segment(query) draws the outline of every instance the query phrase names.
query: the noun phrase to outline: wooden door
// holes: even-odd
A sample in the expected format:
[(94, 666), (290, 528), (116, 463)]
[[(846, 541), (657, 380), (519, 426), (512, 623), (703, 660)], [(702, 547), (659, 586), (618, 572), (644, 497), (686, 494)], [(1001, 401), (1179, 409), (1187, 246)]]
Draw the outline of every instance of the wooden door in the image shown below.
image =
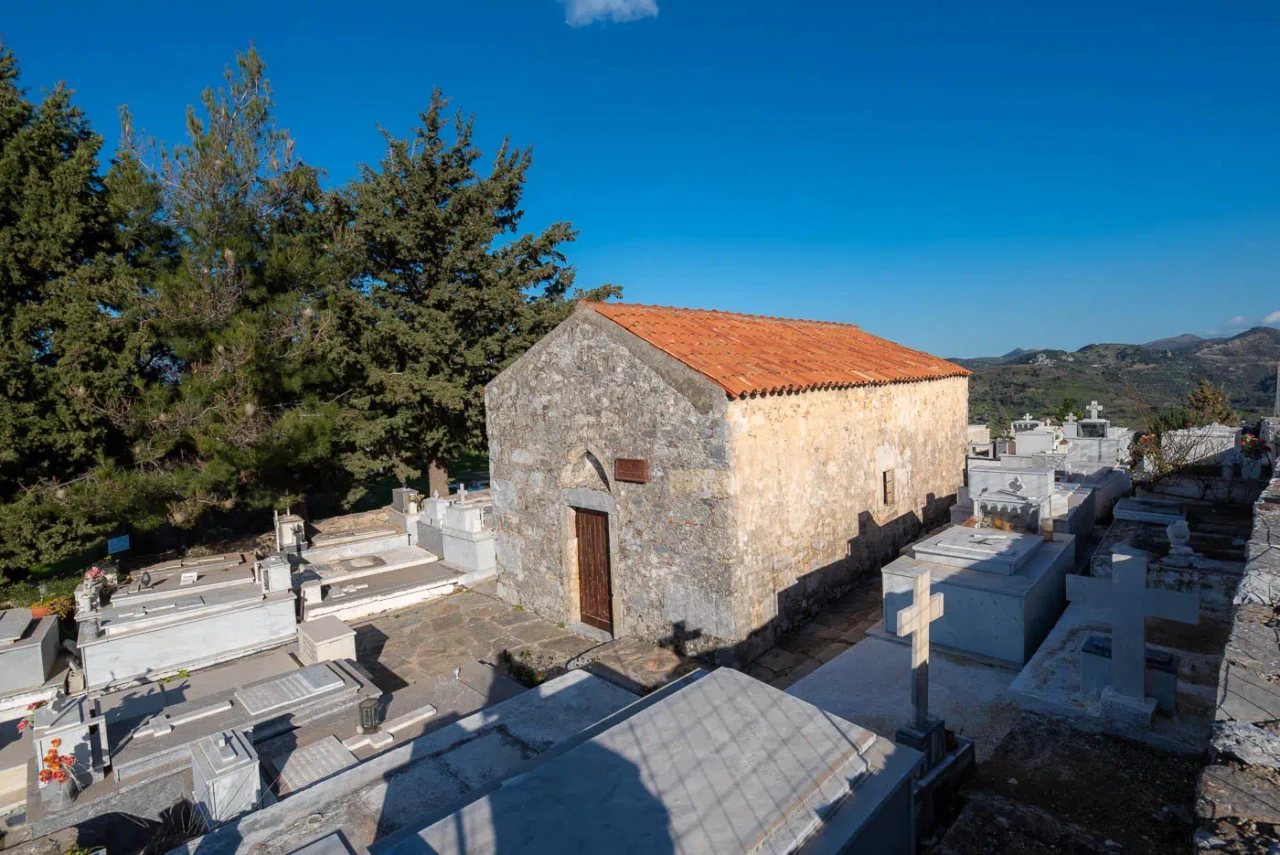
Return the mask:
[(611, 581), (607, 514), (595, 511), (575, 509), (575, 525), (577, 542), (581, 621), (589, 626), (611, 633), (613, 632), (611, 595)]

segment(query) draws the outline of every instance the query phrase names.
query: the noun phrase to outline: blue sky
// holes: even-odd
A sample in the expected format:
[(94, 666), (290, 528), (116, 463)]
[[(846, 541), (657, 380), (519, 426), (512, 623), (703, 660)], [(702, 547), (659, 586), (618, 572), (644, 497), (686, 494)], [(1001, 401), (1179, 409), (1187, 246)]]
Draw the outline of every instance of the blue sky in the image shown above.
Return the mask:
[(1184, 332), (1217, 334), (1280, 318), (1280, 7), (1273, 2), (831, 3), (732, 0), (512, 0), (169, 3), (5, 0), (0, 31), (23, 62), (25, 84), (37, 90), (64, 78), (108, 141), (118, 139), (117, 107), (128, 103), (138, 126), (163, 139), (180, 138), (185, 109), (252, 40), (267, 60), (281, 124), (291, 129), (301, 155), (340, 182), (382, 154), (376, 124), (405, 133), (437, 85), (476, 120), (480, 143), (490, 153), (504, 134), (536, 150), (525, 206), (529, 228), (569, 219), (582, 233), (570, 252), (582, 285), (619, 283), (627, 300), (854, 322), (878, 334), (947, 356), (987, 355), (1019, 347), (1078, 347), (1094, 341), (1142, 341)]

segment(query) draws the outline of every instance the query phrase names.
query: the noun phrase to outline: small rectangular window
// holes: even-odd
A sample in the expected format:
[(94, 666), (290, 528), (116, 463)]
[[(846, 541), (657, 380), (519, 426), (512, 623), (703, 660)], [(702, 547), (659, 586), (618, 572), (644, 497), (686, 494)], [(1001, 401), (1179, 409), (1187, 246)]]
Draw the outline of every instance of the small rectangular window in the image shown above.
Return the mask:
[(896, 498), (894, 470), (886, 470), (883, 474), (883, 486), (884, 504), (891, 505), (895, 504)]

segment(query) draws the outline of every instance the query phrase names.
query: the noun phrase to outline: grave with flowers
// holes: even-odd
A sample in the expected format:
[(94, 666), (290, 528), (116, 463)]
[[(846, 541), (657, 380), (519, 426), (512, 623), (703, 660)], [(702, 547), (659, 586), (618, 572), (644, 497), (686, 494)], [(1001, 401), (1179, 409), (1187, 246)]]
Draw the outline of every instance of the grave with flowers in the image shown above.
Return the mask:
[(104, 778), (109, 760), (106, 720), (102, 716), (98, 700), (83, 696), (72, 699), (59, 696), (49, 703), (39, 705), (31, 713), (32, 747), (36, 758), (37, 784), (42, 800), (49, 810), (58, 810), (71, 802), (79, 790)]

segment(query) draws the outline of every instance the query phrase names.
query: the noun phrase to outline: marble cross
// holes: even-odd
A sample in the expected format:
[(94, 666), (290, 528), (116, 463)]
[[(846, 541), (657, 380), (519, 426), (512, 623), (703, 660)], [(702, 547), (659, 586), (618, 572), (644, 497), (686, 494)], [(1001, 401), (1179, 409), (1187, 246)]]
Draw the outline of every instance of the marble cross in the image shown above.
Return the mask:
[(1076, 423), (1078, 419), (1073, 412), (1069, 412), (1065, 420), (1068, 423)]
[(1090, 417), (1093, 421), (1098, 419), (1098, 414), (1103, 408), (1099, 406), (1096, 400), (1093, 400), (1087, 408), (1090, 413)]
[(1032, 415), (1028, 412), (1029, 413), (1025, 413), (1023, 419), (1026, 421), (1030, 421), (1033, 419)]
[(1147, 617), (1158, 617), (1191, 624), (1198, 624), (1198, 597), (1194, 594), (1147, 587), (1147, 562), (1145, 557), (1113, 552), (1111, 580), (1069, 574), (1066, 578), (1066, 595), (1068, 600), (1104, 609), (1109, 613), (1112, 633), (1111, 686), (1117, 693), (1139, 699), (1145, 698), (1145, 621)]
[(929, 635), (931, 622), (943, 617), (943, 594), (931, 594), (931, 580), (929, 571), (925, 570), (916, 575), (912, 605), (898, 611), (897, 616), (896, 634), (901, 637), (910, 635), (912, 639), (912, 698), (916, 729), (924, 730), (928, 724), (928, 693)]

